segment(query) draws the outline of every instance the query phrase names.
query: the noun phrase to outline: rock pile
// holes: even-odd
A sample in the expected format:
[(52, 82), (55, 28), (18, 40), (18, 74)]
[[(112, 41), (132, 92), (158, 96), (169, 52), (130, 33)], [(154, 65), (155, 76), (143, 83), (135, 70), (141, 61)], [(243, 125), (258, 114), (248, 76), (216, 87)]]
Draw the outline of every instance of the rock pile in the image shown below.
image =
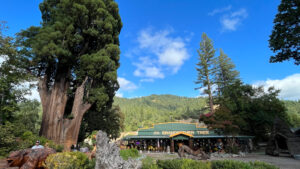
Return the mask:
[(214, 152), (216, 153), (211, 153), (210, 156), (212, 159), (223, 158), (229, 158), (244, 157), (245, 155), (246, 154), (241, 152), (238, 154), (234, 154), (226, 153), (222, 153)]
[(101, 131), (99, 131), (96, 138), (96, 165), (95, 169), (140, 169), (142, 165), (141, 166), (141, 161), (132, 159), (130, 159), (127, 161), (123, 160), (121, 156), (120, 155), (120, 150), (118, 146), (114, 143), (110, 143), (106, 133)]

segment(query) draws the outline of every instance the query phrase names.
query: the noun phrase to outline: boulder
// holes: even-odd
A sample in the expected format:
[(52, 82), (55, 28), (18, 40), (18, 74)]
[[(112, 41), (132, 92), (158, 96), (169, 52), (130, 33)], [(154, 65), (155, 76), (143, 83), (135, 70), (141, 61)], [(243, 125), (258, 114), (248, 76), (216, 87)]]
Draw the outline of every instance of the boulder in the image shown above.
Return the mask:
[(118, 146), (114, 143), (110, 143), (110, 141), (105, 132), (99, 131), (96, 138), (96, 165), (95, 169), (140, 169), (142, 165), (141, 166), (141, 161), (133, 159), (130, 159), (126, 161), (121, 158), (120, 154), (120, 150)]
[(200, 149), (199, 149), (195, 151), (193, 150), (189, 147), (185, 145), (184, 145), (180, 146), (180, 147), (178, 151), (178, 154), (180, 158), (184, 157), (189, 158), (196, 160), (206, 160), (210, 158), (210, 156)]
[(7, 159), (8, 165), (10, 167), (20, 167), (20, 169), (44, 169), (43, 163), (49, 155), (54, 153), (56, 152), (54, 149), (50, 148), (45, 148), (43, 149), (26, 149), (12, 152)]

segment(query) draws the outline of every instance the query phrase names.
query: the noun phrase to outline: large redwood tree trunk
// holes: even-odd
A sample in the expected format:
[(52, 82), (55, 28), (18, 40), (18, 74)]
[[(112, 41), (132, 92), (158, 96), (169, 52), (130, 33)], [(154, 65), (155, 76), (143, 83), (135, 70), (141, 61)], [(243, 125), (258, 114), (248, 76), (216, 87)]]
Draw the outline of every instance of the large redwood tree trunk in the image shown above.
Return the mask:
[(83, 81), (81, 85), (77, 87), (71, 113), (73, 118), (69, 119), (64, 118), (65, 110), (68, 98), (67, 93), (68, 88), (69, 90), (69, 83), (66, 78), (62, 76), (55, 81), (51, 89), (48, 89), (47, 84), (47, 76), (39, 80), (39, 92), (41, 100), (43, 111), (42, 122), (40, 131), (40, 135), (44, 136), (58, 144), (63, 144), (65, 150), (69, 150), (72, 145), (77, 143), (78, 136), (81, 123), (84, 114), (91, 106), (91, 104), (83, 102), (84, 92), (85, 83), (87, 82), (87, 78)]

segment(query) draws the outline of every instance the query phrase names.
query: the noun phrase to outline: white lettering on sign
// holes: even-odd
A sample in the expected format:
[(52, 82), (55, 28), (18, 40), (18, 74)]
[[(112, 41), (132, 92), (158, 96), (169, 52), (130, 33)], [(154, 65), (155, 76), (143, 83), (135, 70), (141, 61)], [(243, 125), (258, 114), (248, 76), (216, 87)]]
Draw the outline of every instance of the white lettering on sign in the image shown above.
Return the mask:
[(182, 132), (192, 135), (196, 134), (200, 135), (209, 134), (209, 131), (162, 131), (161, 133), (158, 131), (153, 132), (154, 135), (161, 135), (159, 134), (166, 135), (171, 135)]

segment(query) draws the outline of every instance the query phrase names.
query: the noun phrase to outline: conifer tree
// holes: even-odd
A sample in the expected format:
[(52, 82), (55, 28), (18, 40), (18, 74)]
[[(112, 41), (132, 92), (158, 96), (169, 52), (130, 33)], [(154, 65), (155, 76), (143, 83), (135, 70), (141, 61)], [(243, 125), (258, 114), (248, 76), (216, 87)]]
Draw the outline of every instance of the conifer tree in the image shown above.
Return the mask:
[(27, 99), (23, 96), (28, 92), (29, 88), (25, 87), (25, 86), (21, 88), (20, 85), (27, 81), (30, 81), (31, 77), (27, 75), (26, 70), (16, 67), (21, 63), (18, 59), (17, 51), (17, 47), (15, 43), (15, 39), (9, 36), (5, 36), (2, 32), (7, 29), (6, 22), (4, 21), (0, 21), (0, 126), (7, 122), (11, 122), (15, 118), (13, 114), (15, 112), (19, 109), (18, 103)]
[(237, 80), (239, 76), (239, 72), (237, 70), (233, 70), (235, 69), (235, 66), (231, 59), (226, 55), (222, 49), (220, 49), (220, 54), (215, 61), (216, 61), (215, 63), (216, 71), (215, 82), (217, 86), (218, 97), (219, 96), (222, 94), (222, 89), (227, 86), (232, 84)]
[(195, 83), (201, 85), (195, 89), (198, 89), (205, 88), (204, 93), (208, 95), (210, 112), (212, 113), (214, 112), (213, 97), (212, 87), (214, 83), (213, 78), (215, 74), (215, 69), (214, 65), (215, 61), (215, 52), (216, 50), (214, 49), (212, 40), (204, 33), (202, 35), (202, 39), (200, 43), (200, 48), (201, 49), (197, 50), (199, 57), (199, 62), (195, 65), (197, 65), (196, 69), (198, 73), (197, 75), (197, 79)]
[(278, 7), (278, 12), (274, 20), (274, 25), (272, 33), (269, 40), (269, 45), (271, 50), (276, 53), (275, 56), (271, 56), (270, 61), (271, 63), (277, 62), (281, 62), (285, 60), (294, 59), (296, 65), (300, 65), (300, 24), (299, 26), (300, 20), (300, 0), (282, 0), (280, 5)]
[(38, 88), (43, 109), (42, 124), (41, 123), (40, 135), (44, 136), (49, 139), (53, 140), (57, 143), (64, 144), (65, 149), (69, 149), (71, 145), (77, 143), (78, 135), (81, 122), (84, 115), (92, 106), (96, 107), (97, 111), (107, 110), (111, 108), (115, 92), (119, 87), (117, 80), (117, 69), (119, 66), (119, 35), (122, 25), (118, 9), (118, 5), (112, 0), (45, 0), (40, 4), (40, 8), (42, 15), (42, 22), (40, 27), (31, 27), (19, 33), (19, 42), (22, 47), (21, 53), (26, 67), (29, 72), (39, 79)]

